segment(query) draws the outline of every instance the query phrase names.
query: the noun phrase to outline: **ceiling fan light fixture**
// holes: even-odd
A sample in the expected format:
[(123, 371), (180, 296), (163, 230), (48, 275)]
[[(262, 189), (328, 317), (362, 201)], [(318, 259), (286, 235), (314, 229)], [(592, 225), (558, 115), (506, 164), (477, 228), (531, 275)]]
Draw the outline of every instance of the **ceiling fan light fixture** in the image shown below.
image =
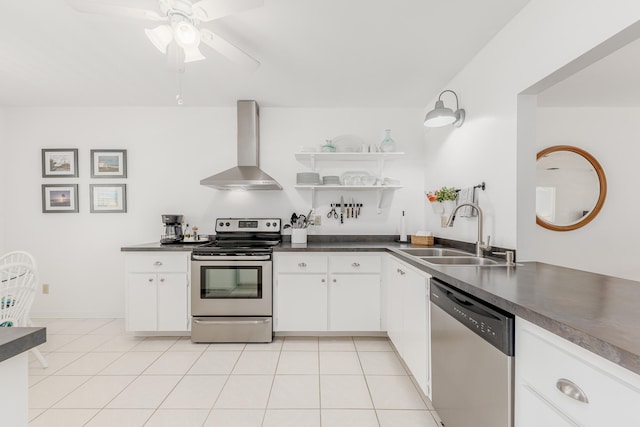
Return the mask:
[(175, 24), (173, 30), (174, 37), (177, 43), (184, 49), (197, 48), (200, 42), (200, 33), (198, 29), (191, 23), (185, 20), (186, 21), (180, 21)]
[[(440, 127), (452, 124), (456, 127), (460, 127), (463, 123), (466, 115), (464, 109), (460, 109), (459, 107), (457, 94), (450, 90), (446, 90), (441, 92), (438, 99), (435, 104), (434, 109), (428, 112), (425, 117), (424, 122), (424, 127)], [(455, 113), (451, 108), (444, 107), (444, 103), (441, 99), (442, 95), (447, 92), (454, 94), (456, 101), (456, 109)]]
[(162, 25), (152, 29), (145, 29), (145, 33), (148, 38), (151, 42), (161, 53), (166, 54), (168, 45), (173, 39), (173, 35), (171, 29), (168, 25)]
[(186, 63), (198, 61), (206, 59), (206, 58), (201, 52), (198, 47), (193, 47), (191, 48), (184, 48), (184, 52), (185, 56), (184, 61)]

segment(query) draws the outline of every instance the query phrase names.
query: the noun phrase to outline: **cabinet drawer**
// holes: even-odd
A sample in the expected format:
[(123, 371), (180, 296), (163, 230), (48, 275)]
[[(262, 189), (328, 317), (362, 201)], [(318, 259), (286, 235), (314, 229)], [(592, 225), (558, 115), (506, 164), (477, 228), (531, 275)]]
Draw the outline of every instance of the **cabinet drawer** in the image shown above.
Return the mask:
[(278, 273), (327, 273), (327, 256), (319, 255), (295, 254), (297, 255), (277, 255), (277, 267)]
[[(585, 350), (546, 331), (518, 319), (525, 327), (518, 328), (516, 355), (516, 374), (520, 387), (528, 386), (562, 412), (582, 425), (587, 426), (616, 425), (635, 425), (631, 421), (638, 422), (640, 418), (637, 412), (640, 396), (636, 374), (629, 372), (622, 377), (619, 376), (618, 368), (608, 361), (592, 354), (586, 354)], [(568, 393), (575, 389), (571, 383), (580, 388), (589, 403), (583, 403), (561, 392), (556, 385), (560, 382)]]
[(379, 273), (381, 270), (381, 257), (378, 255), (364, 255), (354, 254), (355, 255), (346, 254), (344, 255), (330, 256), (331, 273)]
[(145, 253), (143, 254), (130, 254), (126, 255), (126, 268), (127, 272), (188, 272), (189, 266), (189, 253)]

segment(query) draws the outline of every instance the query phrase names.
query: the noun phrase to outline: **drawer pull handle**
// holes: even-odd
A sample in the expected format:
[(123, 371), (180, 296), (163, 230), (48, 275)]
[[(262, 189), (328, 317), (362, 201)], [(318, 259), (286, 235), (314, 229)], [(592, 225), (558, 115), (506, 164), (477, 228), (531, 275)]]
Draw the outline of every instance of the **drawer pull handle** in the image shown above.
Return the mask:
[(557, 389), (564, 394), (569, 397), (575, 400), (585, 403), (590, 403), (586, 395), (581, 388), (571, 381), (565, 378), (557, 379), (556, 385)]
[(153, 282), (153, 278), (149, 278), (148, 281), (149, 282)]
[(361, 266), (360, 265), (358, 262), (354, 262), (353, 264), (352, 262), (352, 267), (356, 268)]
[(337, 283), (337, 279), (334, 278), (333, 281), (333, 283)]
[(301, 268), (303, 268), (307, 266), (307, 264), (303, 262), (299, 262), (301, 263), (298, 263), (298, 266)]
[(161, 277), (160, 282), (164, 282), (165, 280), (166, 279), (162, 278)]
[(325, 279), (321, 279), (321, 283), (325, 283)]
[(163, 264), (162, 262), (158, 261), (154, 262), (154, 265), (157, 266), (162, 266)]

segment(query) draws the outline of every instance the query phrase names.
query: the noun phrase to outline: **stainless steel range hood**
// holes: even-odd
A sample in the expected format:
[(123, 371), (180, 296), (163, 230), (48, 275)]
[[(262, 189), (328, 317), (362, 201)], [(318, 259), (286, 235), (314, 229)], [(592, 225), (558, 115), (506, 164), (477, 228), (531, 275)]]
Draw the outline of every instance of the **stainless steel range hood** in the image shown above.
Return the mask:
[(201, 185), (223, 190), (235, 190), (239, 189), (250, 190), (282, 190), (282, 186), (270, 176), (259, 168), (259, 110), (257, 102), (253, 100), (239, 100), (237, 104), (237, 154), (238, 166), (232, 168), (201, 180)]

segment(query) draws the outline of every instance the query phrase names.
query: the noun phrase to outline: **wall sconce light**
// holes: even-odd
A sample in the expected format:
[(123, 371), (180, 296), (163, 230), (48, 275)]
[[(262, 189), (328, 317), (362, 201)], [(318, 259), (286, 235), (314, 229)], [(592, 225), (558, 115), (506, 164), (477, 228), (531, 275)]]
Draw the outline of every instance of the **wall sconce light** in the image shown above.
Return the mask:
[[(425, 117), (424, 124), (425, 127), (440, 127), (452, 124), (456, 127), (460, 127), (463, 123), (465, 119), (465, 109), (459, 109), (458, 96), (453, 90), (445, 90), (440, 93), (438, 100), (435, 104), (434, 109), (427, 113)], [(455, 113), (452, 109), (445, 107), (441, 99), (442, 95), (447, 92), (451, 92), (455, 97), (456, 101), (456, 109)]]

